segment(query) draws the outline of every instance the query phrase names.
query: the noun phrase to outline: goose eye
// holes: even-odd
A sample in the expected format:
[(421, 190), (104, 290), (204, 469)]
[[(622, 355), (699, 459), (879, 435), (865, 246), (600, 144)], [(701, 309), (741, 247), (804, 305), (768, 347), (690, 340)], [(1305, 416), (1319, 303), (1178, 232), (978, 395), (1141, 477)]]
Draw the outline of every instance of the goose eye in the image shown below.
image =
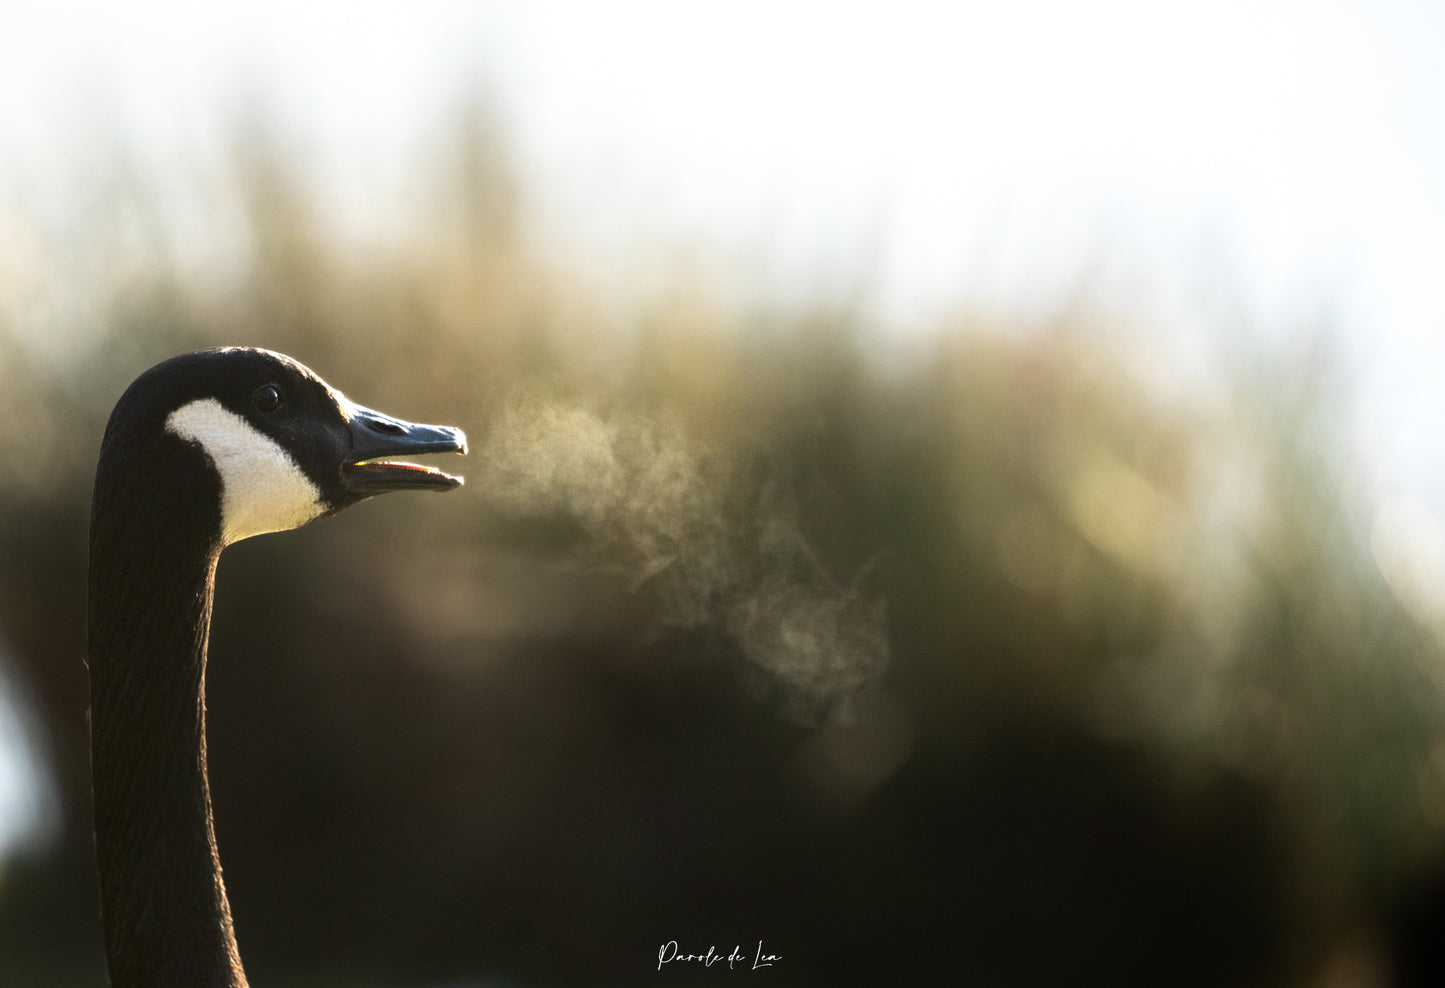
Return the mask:
[(274, 384), (268, 384), (260, 387), (253, 393), (253, 402), (258, 409), (263, 412), (273, 412), (278, 408), (282, 401), (281, 391)]

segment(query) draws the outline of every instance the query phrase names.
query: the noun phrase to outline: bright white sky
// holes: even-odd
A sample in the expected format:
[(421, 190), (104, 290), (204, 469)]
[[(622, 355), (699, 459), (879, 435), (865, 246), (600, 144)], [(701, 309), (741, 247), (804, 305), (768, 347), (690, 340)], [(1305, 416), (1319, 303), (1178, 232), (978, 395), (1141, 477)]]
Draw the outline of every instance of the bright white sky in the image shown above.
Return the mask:
[(218, 156), (232, 111), (258, 97), (304, 139), (319, 172), (352, 203), (374, 203), (437, 134), (459, 95), (479, 82), (492, 91), (512, 128), (545, 237), (602, 276), (623, 259), (699, 239), (724, 257), (749, 257), (772, 289), (835, 287), (867, 271), (877, 312), (891, 325), (919, 324), (936, 306), (964, 301), (1001, 313), (1038, 311), (1083, 271), (1125, 288), (1142, 286), (1187, 333), (1191, 308), (1206, 309), (1224, 271), (1269, 326), (1329, 309), (1343, 323), (1360, 371), (1365, 436), (1378, 456), (1382, 493), (1406, 493), (1445, 509), (1445, 402), (1438, 397), (1445, 345), (1445, 6), (1428, 0), (997, 0), (990, 2), (559, 0), (361, 2), (24, 0), (9, 7), (0, 39), (0, 193), (64, 200), (87, 134), (135, 143), (154, 161)]

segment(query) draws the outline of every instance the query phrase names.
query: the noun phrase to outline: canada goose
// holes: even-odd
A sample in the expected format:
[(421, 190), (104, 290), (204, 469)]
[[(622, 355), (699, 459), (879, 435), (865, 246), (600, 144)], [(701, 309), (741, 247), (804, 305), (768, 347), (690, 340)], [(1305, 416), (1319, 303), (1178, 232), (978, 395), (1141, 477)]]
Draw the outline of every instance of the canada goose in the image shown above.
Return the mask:
[(381, 460), (392, 455), (467, 451), (461, 430), (405, 422), (353, 404), (299, 362), (261, 349), (220, 348), (174, 357), (143, 373), (121, 396), (105, 429), (94, 486), (90, 535), (88, 637), (93, 800), (102, 920), (113, 988), (244, 988), (246, 982), (236, 945), (214, 835), (206, 765), (204, 684), (215, 566), (224, 547), (248, 536), (289, 529), (389, 490), (452, 490), (463, 481), (431, 468)]

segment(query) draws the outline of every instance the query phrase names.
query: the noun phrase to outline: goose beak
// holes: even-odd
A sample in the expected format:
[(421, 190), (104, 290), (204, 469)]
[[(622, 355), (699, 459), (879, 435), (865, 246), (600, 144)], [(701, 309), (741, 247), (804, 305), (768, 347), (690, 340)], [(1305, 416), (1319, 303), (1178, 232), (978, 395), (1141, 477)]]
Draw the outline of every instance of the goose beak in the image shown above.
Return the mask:
[(388, 457), (452, 452), (464, 455), (468, 449), (463, 431), (451, 427), (410, 423), (355, 404), (343, 399), (342, 404), (350, 439), (350, 460), (341, 466), (342, 481), (348, 492), (360, 498), (397, 490), (450, 490), (462, 485), (463, 479), (420, 464), (391, 461)]

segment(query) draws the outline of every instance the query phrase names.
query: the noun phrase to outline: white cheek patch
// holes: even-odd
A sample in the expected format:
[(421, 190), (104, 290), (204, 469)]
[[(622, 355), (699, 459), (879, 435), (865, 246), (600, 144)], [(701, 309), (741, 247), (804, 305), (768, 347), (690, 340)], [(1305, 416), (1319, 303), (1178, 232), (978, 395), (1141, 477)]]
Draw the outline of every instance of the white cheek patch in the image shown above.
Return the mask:
[(225, 546), (250, 536), (295, 528), (325, 513), (318, 490), (281, 446), (254, 428), (244, 418), (224, 408), (215, 398), (197, 399), (172, 412), (165, 421), (167, 431), (201, 446), (220, 476), (222, 493), (222, 541)]

